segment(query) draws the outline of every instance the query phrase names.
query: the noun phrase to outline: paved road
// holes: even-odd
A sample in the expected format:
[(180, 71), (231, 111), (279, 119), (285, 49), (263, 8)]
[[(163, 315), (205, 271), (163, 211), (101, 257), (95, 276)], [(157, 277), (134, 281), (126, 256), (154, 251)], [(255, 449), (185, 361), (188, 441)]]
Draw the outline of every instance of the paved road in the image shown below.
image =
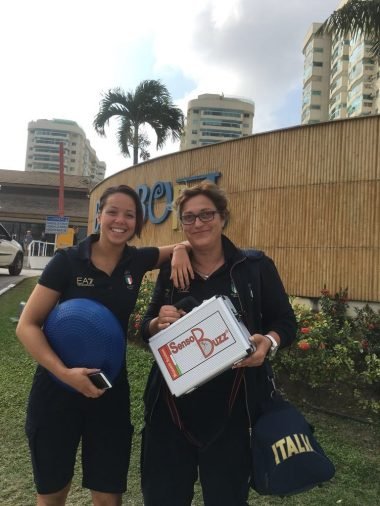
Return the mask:
[(32, 277), (41, 275), (42, 270), (35, 270), (24, 268), (19, 276), (10, 276), (7, 269), (0, 268), (0, 295), (12, 287), (12, 285), (15, 285), (27, 277)]

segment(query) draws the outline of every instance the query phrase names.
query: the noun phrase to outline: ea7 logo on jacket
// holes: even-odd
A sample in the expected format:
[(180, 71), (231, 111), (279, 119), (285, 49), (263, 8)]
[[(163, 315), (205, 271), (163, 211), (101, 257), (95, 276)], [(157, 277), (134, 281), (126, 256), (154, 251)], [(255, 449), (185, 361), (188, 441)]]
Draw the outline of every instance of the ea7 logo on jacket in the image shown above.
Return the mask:
[(312, 446), (307, 435), (303, 434), (293, 434), (293, 435), (282, 438), (272, 445), (272, 449), (274, 456), (276, 465), (295, 455), (306, 452), (313, 452), (315, 451)]
[(88, 277), (77, 277), (76, 280), (76, 285), (79, 287), (94, 287), (94, 278)]

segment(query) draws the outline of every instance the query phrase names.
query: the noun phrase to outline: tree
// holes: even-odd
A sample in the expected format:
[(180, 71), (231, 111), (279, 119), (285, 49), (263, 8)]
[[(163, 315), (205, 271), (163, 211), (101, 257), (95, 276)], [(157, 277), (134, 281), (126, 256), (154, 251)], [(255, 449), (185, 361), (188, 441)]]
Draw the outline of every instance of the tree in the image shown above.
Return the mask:
[(129, 157), (131, 147), (133, 151), (133, 164), (138, 164), (139, 153), (143, 160), (149, 159), (150, 155), (147, 149), (150, 144), (147, 134), (143, 130), (143, 125), (150, 125), (155, 132), (157, 139), (156, 148), (161, 150), (170, 135), (173, 140), (178, 140), (183, 130), (184, 118), (182, 111), (173, 104), (168, 89), (158, 80), (144, 80), (132, 91), (125, 92), (119, 88), (112, 89), (105, 93), (100, 103), (100, 109), (93, 122), (94, 127), (98, 134), (105, 137), (105, 126), (109, 124), (109, 120), (114, 116), (119, 118), (119, 127), (117, 133), (117, 138), (122, 154)]
[(347, 3), (333, 13), (322, 25), (318, 30), (317, 34), (321, 35), (326, 33), (333, 34), (343, 37), (349, 32), (353, 38), (362, 33), (372, 45), (371, 50), (372, 54), (375, 58), (380, 59), (380, 0), (349, 0)]

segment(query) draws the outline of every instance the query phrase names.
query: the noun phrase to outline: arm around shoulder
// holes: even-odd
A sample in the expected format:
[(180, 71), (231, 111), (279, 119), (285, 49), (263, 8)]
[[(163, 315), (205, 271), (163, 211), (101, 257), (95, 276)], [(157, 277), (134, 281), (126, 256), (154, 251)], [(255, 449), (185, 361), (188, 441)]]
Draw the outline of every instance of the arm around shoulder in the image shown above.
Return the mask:
[(194, 274), (189, 256), (189, 252), (191, 251), (191, 247), (188, 241), (183, 242), (167, 246), (159, 247), (159, 257), (157, 266), (161, 266), (163, 262), (167, 261), (171, 259), (171, 265), (172, 269), (171, 278), (175, 286), (183, 289), (190, 284), (190, 279), (194, 279)]

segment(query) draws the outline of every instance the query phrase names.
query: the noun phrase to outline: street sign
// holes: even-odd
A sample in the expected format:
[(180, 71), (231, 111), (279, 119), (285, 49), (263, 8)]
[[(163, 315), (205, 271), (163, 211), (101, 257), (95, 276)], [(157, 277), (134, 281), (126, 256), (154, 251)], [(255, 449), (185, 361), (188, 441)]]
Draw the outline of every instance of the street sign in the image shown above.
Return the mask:
[(66, 233), (69, 223), (69, 217), (51, 216), (47, 216), (46, 218), (45, 231), (46, 234), (55, 234)]

